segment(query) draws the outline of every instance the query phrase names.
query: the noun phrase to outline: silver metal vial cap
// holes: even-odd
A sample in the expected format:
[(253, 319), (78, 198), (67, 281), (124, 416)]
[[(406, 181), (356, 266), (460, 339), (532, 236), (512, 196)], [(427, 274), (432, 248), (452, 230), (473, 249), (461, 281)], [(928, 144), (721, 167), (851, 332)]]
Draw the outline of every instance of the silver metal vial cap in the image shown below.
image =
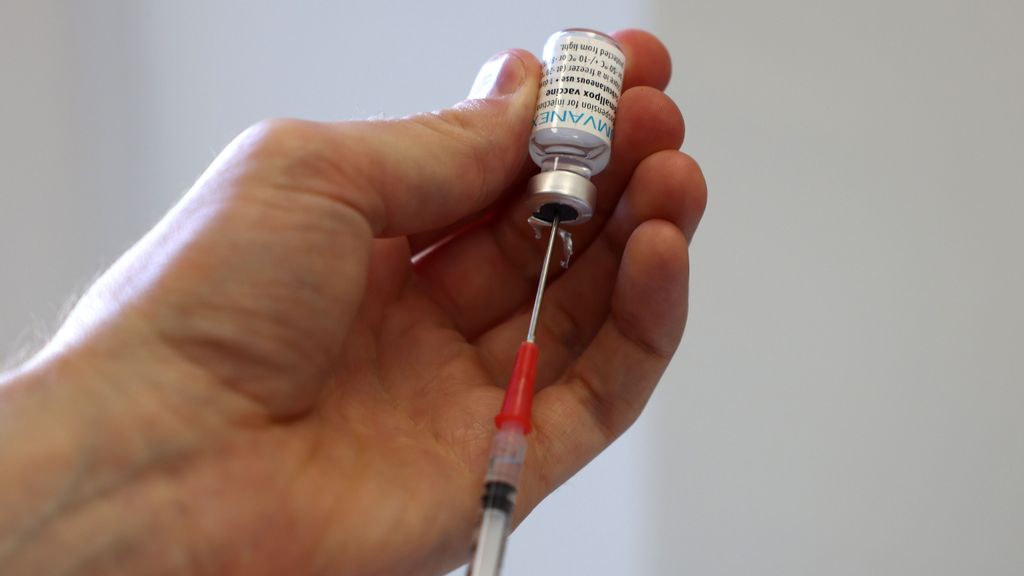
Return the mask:
[(553, 170), (539, 173), (530, 180), (528, 186), (529, 195), (526, 202), (536, 218), (549, 223), (558, 215), (561, 224), (581, 224), (590, 220), (593, 215), (593, 208), (596, 203), (596, 186), (587, 178), (568, 170)]

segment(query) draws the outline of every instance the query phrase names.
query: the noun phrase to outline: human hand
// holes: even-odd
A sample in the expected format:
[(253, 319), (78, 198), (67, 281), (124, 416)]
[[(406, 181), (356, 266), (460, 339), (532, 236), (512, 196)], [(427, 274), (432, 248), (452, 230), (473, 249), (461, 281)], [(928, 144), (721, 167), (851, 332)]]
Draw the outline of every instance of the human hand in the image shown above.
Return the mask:
[[(525, 155), (541, 69), (533, 56), (513, 50), (484, 66), (470, 99), (446, 111), (391, 121), (334, 123), (272, 121), (250, 128), (226, 149), (173, 211), (97, 282), (44, 351), (0, 386), (0, 568), (4, 574), (438, 574), (465, 560), (479, 509), (479, 496), (493, 424), (518, 345), (525, 332), (543, 244), (533, 239), (521, 193), (534, 168)], [(611, 166), (594, 180), (600, 193), (595, 218), (574, 231), (577, 256), (568, 271), (553, 270), (539, 325), (540, 359), (529, 449), (516, 509), (517, 521), (626, 429), (639, 414), (680, 340), (687, 310), (688, 246), (705, 206), (706, 185), (696, 163), (680, 151), (684, 124), (676, 106), (662, 91), (671, 73), (667, 51), (643, 31), (618, 32), (629, 62), (617, 119)]]

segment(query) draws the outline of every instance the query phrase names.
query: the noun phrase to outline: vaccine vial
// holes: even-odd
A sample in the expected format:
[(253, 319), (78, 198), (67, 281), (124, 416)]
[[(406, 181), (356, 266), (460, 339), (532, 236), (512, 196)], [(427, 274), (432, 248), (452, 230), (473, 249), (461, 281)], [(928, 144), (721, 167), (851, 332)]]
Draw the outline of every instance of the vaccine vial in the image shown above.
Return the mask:
[(615, 115), (622, 89), (625, 56), (616, 40), (605, 34), (588, 29), (572, 28), (557, 32), (548, 39), (542, 54), (543, 72), (529, 147), (532, 159), (541, 167), (541, 172), (530, 180), (528, 203), (536, 220), (549, 223), (557, 216), (560, 224), (578, 224), (588, 221), (593, 215), (597, 191), (590, 179), (604, 169), (609, 162)]

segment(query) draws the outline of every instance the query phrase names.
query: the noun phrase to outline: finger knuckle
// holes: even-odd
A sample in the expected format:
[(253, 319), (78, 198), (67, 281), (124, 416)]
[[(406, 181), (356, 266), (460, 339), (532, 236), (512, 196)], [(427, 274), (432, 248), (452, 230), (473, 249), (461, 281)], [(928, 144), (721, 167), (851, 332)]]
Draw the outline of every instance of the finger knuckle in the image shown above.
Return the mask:
[(634, 418), (625, 413), (620, 405), (615, 403), (608, 396), (598, 374), (582, 365), (577, 365), (571, 374), (571, 380), (575, 383), (579, 396), (579, 402), (584, 414), (589, 418), (594, 430), (598, 433), (602, 443), (607, 444), (612, 442), (616, 438), (630, 425)]
[(382, 209), (371, 194), (365, 193), (368, 187), (362, 179), (358, 169), (350, 159), (357, 157), (351, 135), (335, 126), (316, 122), (285, 118), (275, 118), (261, 121), (251, 126), (239, 136), (235, 151), (236, 160), (240, 160), (241, 172), (252, 177), (261, 184), (257, 190), (261, 198), (266, 198), (268, 193), (278, 199), (282, 194), (290, 201), (298, 196), (328, 201), (341, 211), (333, 211), (348, 221), (351, 212), (369, 223), (379, 222)]
[(676, 172), (681, 179), (680, 186), (687, 192), (688, 208), (693, 209), (699, 214), (703, 214), (706, 208), (708, 191), (706, 179), (703, 171), (698, 162), (691, 156), (683, 152), (678, 152), (676, 160)]
[(581, 324), (581, 320), (575, 316), (564, 304), (556, 299), (552, 299), (548, 306), (544, 311), (543, 317), (545, 331), (552, 335), (561, 346), (573, 356), (579, 356), (585, 348), (589, 340), (587, 332)]
[(672, 213), (674, 221), (686, 214), (695, 213), (699, 215), (703, 214), (707, 201), (707, 188), (703, 173), (697, 162), (686, 153), (676, 150), (665, 150), (654, 154), (642, 161), (640, 169), (656, 174), (658, 179), (662, 184), (662, 193), (671, 195), (671, 204), (677, 211)]
[(260, 121), (246, 129), (239, 138), (246, 151), (256, 154), (268, 153), (277, 156), (287, 153), (301, 150), (310, 137), (311, 129), (311, 123), (289, 118), (273, 118)]
[(489, 159), (486, 135), (492, 132), (497, 127), (488, 125), (486, 119), (489, 114), (476, 114), (478, 108), (487, 106), (488, 102), (471, 101), (464, 103), (461, 109), (448, 109), (415, 115), (409, 118), (412, 123), (440, 138), (445, 144), (446, 152), (453, 156), (452, 160), (459, 165), (472, 166), (476, 169), (465, 171), (464, 177), (477, 177), (476, 186), (470, 189), (485, 190)]

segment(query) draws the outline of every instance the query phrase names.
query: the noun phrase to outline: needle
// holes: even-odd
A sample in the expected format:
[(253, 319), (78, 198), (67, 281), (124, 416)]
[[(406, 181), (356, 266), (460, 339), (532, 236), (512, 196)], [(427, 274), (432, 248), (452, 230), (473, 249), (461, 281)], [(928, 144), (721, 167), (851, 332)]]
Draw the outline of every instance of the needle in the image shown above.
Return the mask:
[[(542, 299), (560, 219), (556, 215), (551, 223), (550, 235), (542, 265), (526, 340), (521, 343), (501, 410), (495, 419), (498, 430), (492, 444), (488, 468), (485, 478), (482, 516), (467, 574), (471, 576), (499, 576), (506, 542), (509, 533), (519, 479), (526, 452), (526, 435), (530, 430), (530, 418), (538, 353), (535, 336)], [(568, 263), (568, 252), (564, 263)]]
[(535, 333), (547, 277), (548, 271), (556, 237), (558, 233), (559, 217), (556, 215), (552, 221), (549, 240), (540, 272), (539, 280), (527, 335), (526, 341), (531, 343), (535, 341)]

